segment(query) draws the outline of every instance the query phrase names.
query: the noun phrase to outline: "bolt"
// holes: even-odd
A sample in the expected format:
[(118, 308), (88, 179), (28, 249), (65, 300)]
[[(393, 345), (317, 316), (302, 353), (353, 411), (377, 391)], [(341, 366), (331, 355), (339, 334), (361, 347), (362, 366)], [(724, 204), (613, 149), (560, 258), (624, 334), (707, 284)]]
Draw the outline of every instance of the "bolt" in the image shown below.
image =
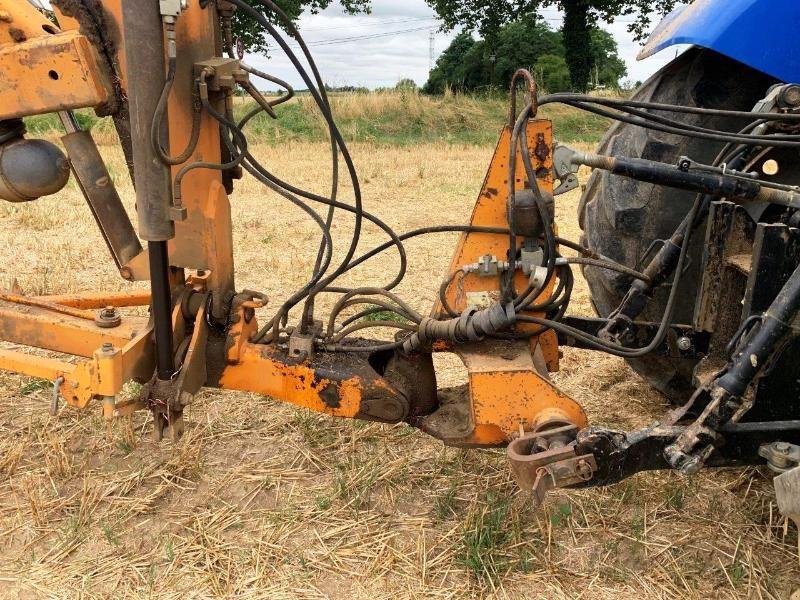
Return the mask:
[(677, 341), (677, 346), (680, 351), (685, 352), (689, 351), (692, 347), (692, 342), (690, 338), (686, 336), (682, 336)]
[(118, 310), (112, 306), (107, 306), (107, 307), (98, 311), (95, 321), (96, 325), (102, 328), (114, 328), (119, 326), (122, 322), (122, 318)]
[(2, 10), (4, 11), (0, 11), (0, 21), (4, 22), (9, 23), (12, 21), (12, 17), (8, 11)]
[(125, 266), (120, 269), (120, 274), (122, 278), (128, 281), (130, 281), (134, 278), (132, 270), (128, 267)]
[(113, 352), (114, 348), (113, 343), (109, 342), (105, 342), (104, 344), (103, 342), (102, 350), (105, 352), (110, 353), (108, 352)]
[(792, 107), (796, 106), (800, 104), (800, 87), (795, 85), (791, 85), (784, 89), (781, 95), (781, 99), (784, 104)]
[(776, 452), (781, 453), (779, 454), (787, 455), (791, 453), (791, 445), (787, 443), (783, 442), (778, 442), (774, 445)]
[(766, 175), (770, 176), (774, 176), (778, 174), (780, 170), (780, 166), (778, 162), (773, 159), (769, 159), (763, 163), (762, 168), (762, 172)]
[(591, 479), (593, 474), (593, 470), (590, 464), (585, 460), (581, 459), (576, 466), (576, 473), (582, 480), (587, 481)]

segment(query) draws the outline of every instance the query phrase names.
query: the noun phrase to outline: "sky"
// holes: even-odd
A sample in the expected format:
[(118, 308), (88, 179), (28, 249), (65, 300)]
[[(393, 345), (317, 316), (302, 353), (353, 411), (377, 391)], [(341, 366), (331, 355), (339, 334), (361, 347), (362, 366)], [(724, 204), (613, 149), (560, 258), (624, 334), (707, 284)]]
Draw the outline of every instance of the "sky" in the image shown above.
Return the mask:
[[(392, 86), (403, 78), (411, 78), (421, 85), (427, 80), (430, 64), (430, 42), (433, 35), (435, 57), (445, 50), (456, 33), (441, 33), (435, 14), (423, 0), (373, 0), (372, 15), (345, 15), (338, 0), (335, 0), (330, 7), (318, 14), (303, 14), (299, 23), (301, 33), (308, 44), (326, 82), (335, 86), (351, 85), (371, 88)], [(619, 47), (619, 54), (627, 63), (629, 81), (643, 81), (676, 56), (676, 49), (668, 49), (641, 62), (635, 61), (640, 47), (627, 31), (629, 16), (620, 21), (602, 25), (614, 35)], [(300, 88), (305, 87), (287, 59), (277, 48), (268, 59), (258, 56), (246, 56), (246, 60)], [(554, 29), (560, 27), (562, 19), (557, 9), (545, 9), (542, 15)], [(348, 42), (348, 38), (360, 38)]]

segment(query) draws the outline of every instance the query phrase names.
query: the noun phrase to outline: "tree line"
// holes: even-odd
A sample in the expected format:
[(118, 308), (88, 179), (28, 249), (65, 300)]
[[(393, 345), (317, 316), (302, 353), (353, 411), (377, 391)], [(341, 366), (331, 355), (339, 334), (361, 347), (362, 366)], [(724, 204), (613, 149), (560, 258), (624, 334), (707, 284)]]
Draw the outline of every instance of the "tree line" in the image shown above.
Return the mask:
[[(563, 52), (548, 55), (552, 68), (556, 66), (556, 57), (561, 57), (566, 64), (571, 89), (578, 91), (586, 90), (592, 81), (593, 71), (599, 67), (592, 54), (593, 42), (599, 21), (611, 22), (621, 16), (633, 16), (628, 28), (635, 40), (641, 40), (649, 29), (655, 16), (663, 15), (674, 8), (679, 0), (425, 0), (435, 11), (442, 23), (442, 29), (447, 32), (459, 28), (468, 33), (476, 33), (484, 43), (487, 57), (500, 57), (499, 43), (508, 25), (538, 20), (542, 8), (555, 7), (564, 13), (564, 21), (561, 37)], [(267, 43), (259, 25), (243, 13), (237, 12), (234, 17), (235, 33), (247, 49), (254, 51), (266, 51)], [(328, 7), (333, 0), (273, 0), (291, 19), (296, 20), (305, 11), (317, 12)], [(371, 12), (372, 0), (339, 0), (345, 11), (351, 14)], [(259, 9), (266, 8), (263, 0), (243, 0)], [(461, 37), (461, 43), (466, 45), (467, 39)], [(267, 15), (274, 19), (274, 15), (268, 10)]]
[[(496, 33), (493, 42), (483, 39), (476, 40), (469, 32), (460, 33), (440, 56), (423, 89), (424, 93), (439, 94), (448, 88), (459, 91), (476, 91), (501, 88), (507, 88), (515, 71), (521, 67), (529, 69), (534, 75), (541, 88), (549, 92), (569, 91), (574, 88), (566, 58), (563, 31), (553, 31), (546, 23), (529, 18), (502, 26)], [(626, 65), (618, 55), (616, 42), (608, 32), (594, 27), (590, 32), (590, 41), (587, 50), (590, 72), (587, 87), (618, 87), (620, 81), (627, 73)]]

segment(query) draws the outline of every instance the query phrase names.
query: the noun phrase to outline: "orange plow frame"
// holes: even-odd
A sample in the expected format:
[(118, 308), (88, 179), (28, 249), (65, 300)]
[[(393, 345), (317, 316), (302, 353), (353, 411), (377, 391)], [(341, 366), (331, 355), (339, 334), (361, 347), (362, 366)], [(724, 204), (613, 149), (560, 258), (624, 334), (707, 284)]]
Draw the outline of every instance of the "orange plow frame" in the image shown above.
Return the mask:
[[(584, 410), (550, 383), (547, 372), (558, 371), (559, 353), (556, 335), (550, 332), (521, 341), (479, 343), (456, 348), (439, 345), (436, 350), (457, 352), (469, 371), (468, 393), (452, 401), (439, 403), (429, 364), (402, 367), (430, 372), (424, 382), (413, 377), (400, 381), (363, 356), (329, 356), (296, 360), (280, 347), (252, 342), (258, 327), (254, 313), (264, 302), (251, 294), (235, 294), (231, 210), (225, 183), (219, 170), (195, 170), (183, 180), (182, 197), (187, 219), (175, 223), (175, 237), (170, 243), (174, 310), (175, 352), (180, 365), (163, 412), (164, 425), (180, 435), (182, 410), (203, 385), (256, 392), (332, 416), (396, 422), (406, 420), (450, 444), (468, 446), (506, 445), (518, 433), (569, 424), (581, 428), (588, 424)], [(145, 318), (128, 316), (107, 309), (143, 306), (150, 302), (149, 294), (136, 291), (122, 294), (92, 294), (30, 298), (17, 296), (0, 297), (0, 340), (81, 358), (77, 363), (13, 350), (0, 350), (0, 369), (53, 381), (67, 404), (84, 409), (92, 399), (102, 399), (107, 417), (153, 406), (140, 400), (121, 407), (113, 401), (128, 380), (149, 381), (155, 371), (152, 326)], [(104, 105), (115, 92), (110, 82), (118, 79), (126, 91), (126, 73), (135, 57), (127, 57), (119, 46), (115, 72), (109, 72), (75, 19), (58, 13), (62, 33), (27, 3), (0, 0), (0, 9), (11, 16), (0, 22), (0, 64), (10, 64), (36, 53), (37, 64), (59, 68), (59, 79), (22, 85), (13, 93), (0, 89), (0, 119)], [(177, 22), (177, 82), (190, 80), (196, 63), (213, 58), (221, 44), (213, 7), (203, 8), (193, 1)], [(475, 226), (507, 228), (508, 172), (511, 126), (504, 128), (470, 222)], [(488, 255), (505, 257), (508, 235), (467, 232), (461, 237), (450, 267), (450, 275)], [(532, 120), (527, 124), (540, 190), (552, 194), (552, 127), (548, 120)], [(188, 85), (176, 85), (168, 103), (169, 137), (174, 147), (182, 147), (192, 129), (192, 91)], [(490, 277), (469, 273), (447, 290), (448, 305), (464, 311), (468, 300), (498, 289), (498, 275)], [(201, 120), (199, 142), (191, 159), (222, 163), (219, 125), (205, 114)], [(103, 0), (106, 17), (125, 39), (120, 0)], [(120, 270), (127, 280), (147, 280), (140, 255)], [(210, 328), (206, 312), (232, 323), (224, 333)], [(518, 190), (525, 188), (525, 174), (519, 157), (515, 185)], [(515, 283), (520, 290), (528, 284), (527, 277), (518, 272)], [(104, 322), (100, 310), (116, 317), (117, 324)], [(21, 79), (29, 71), (9, 68)], [(25, 31), (23, 43), (11, 30)]]

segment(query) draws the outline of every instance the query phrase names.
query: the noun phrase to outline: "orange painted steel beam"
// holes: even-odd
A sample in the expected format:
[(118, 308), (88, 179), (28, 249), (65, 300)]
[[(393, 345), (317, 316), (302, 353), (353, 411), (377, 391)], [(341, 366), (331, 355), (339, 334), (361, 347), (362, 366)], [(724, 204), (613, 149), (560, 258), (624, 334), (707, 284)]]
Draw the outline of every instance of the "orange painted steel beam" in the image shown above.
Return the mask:
[(102, 347), (104, 343), (111, 343), (117, 347), (123, 347), (148, 327), (145, 319), (134, 317), (125, 318), (120, 326), (112, 329), (103, 329), (88, 320), (61, 314), (37, 307), (24, 307), (0, 301), (0, 339), (27, 346), (84, 357), (91, 357), (97, 348)]
[(110, 293), (94, 293), (63, 295), (38, 296), (34, 299), (62, 306), (85, 310), (100, 309), (110, 306), (120, 308), (145, 306), (150, 304), (151, 298), (150, 292), (145, 290), (128, 292)]
[[(109, 76), (102, 67), (94, 48), (85, 37), (74, 31), (53, 34), (34, 28), (39, 35), (28, 39), (25, 34), (8, 34), (17, 30), (15, 21), (9, 23), (0, 19), (0, 38), (12, 39), (0, 47), (0, 72), (4, 73), (0, 81), (0, 120), (88, 107), (96, 107), (104, 104), (114, 95)], [(0, 2), (0, 11), (9, 10), (11, 2)], [(29, 5), (25, 2), (16, 2), (17, 5)], [(42, 15), (30, 7), (38, 15), (37, 22)]]
[[(558, 390), (548, 379), (547, 372), (559, 370), (559, 353), (557, 339), (552, 331), (525, 341), (500, 343), (489, 340), (476, 344), (450, 347), (463, 361), (469, 372), (469, 394), (456, 410), (452, 405), (444, 408), (448, 419), (434, 413), (423, 425), (423, 429), (453, 445), (472, 446), (493, 446), (506, 444), (520, 429), (531, 431), (555, 423), (570, 423), (582, 427), (589, 424), (585, 413), (579, 404)], [(507, 126), (502, 132), (469, 223), (474, 226), (508, 228), (509, 170), (512, 128)], [(530, 120), (527, 125), (528, 147), (540, 191), (549, 195), (553, 192), (552, 158), (553, 144), (552, 123), (546, 120)], [(449, 271), (450, 276), (487, 255), (493, 255), (499, 260), (506, 260), (509, 238), (508, 234), (474, 233), (468, 232), (461, 235)], [(490, 277), (470, 273), (457, 277), (446, 293), (448, 304), (457, 312), (461, 312), (483, 294), (488, 301), (496, 301), (501, 275)], [(514, 187), (518, 192), (524, 189), (527, 178), (521, 153), (517, 151)], [(519, 294), (529, 285), (528, 277), (518, 270), (513, 281)], [(540, 327), (521, 323), (515, 330), (534, 334)], [(549, 297), (557, 282), (555, 276), (539, 297)], [(438, 301), (432, 314), (445, 318), (443, 307)]]
[(142, 380), (149, 378), (153, 368), (151, 341), (152, 329), (148, 327), (131, 340), (127, 340), (122, 346), (98, 347), (90, 356), (89, 360), (72, 363), (49, 357), (38, 356), (19, 351), (0, 349), (0, 369), (55, 382), (59, 378), (64, 378), (58, 391), (68, 404), (77, 408), (84, 408), (95, 398), (116, 396), (122, 389), (125, 383), (133, 379)]

